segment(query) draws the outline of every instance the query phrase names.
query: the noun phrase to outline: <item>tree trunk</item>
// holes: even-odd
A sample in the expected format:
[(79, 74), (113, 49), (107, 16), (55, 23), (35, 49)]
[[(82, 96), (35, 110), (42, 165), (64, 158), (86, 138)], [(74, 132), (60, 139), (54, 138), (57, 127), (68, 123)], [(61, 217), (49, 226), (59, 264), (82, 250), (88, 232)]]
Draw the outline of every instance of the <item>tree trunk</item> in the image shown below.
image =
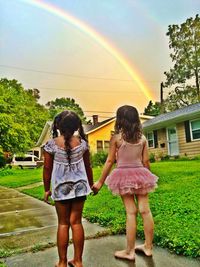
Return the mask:
[(195, 75), (196, 87), (198, 99), (199, 103), (200, 101), (200, 89), (199, 80), (198, 73), (198, 69), (195, 70)]

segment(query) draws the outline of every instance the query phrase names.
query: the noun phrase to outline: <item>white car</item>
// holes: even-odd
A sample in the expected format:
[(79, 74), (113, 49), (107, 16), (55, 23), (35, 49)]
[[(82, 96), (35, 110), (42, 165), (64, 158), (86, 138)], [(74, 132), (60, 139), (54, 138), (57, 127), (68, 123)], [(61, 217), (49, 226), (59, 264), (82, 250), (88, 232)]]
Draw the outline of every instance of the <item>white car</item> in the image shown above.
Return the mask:
[(39, 158), (34, 155), (28, 154), (23, 155), (25, 156), (20, 156), (14, 155), (10, 164), (11, 168), (13, 166), (18, 166), (22, 169), (26, 167), (27, 168), (35, 168), (39, 167), (43, 165), (43, 161), (39, 159)]

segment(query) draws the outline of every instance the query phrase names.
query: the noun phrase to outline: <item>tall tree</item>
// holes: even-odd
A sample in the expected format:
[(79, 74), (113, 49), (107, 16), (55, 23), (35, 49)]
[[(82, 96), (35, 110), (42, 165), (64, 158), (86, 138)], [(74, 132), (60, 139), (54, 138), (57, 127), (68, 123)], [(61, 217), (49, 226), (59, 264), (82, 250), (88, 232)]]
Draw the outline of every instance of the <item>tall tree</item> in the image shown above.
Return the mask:
[(61, 97), (63, 98), (57, 98), (54, 100), (50, 101), (45, 105), (48, 107), (50, 115), (51, 118), (53, 119), (55, 115), (67, 109), (73, 111), (77, 113), (83, 122), (87, 122), (86, 119), (86, 118), (82, 109), (79, 105), (80, 104), (77, 104), (73, 98), (67, 98)]
[(169, 36), (169, 46), (172, 51), (170, 55), (171, 59), (174, 64), (170, 71), (165, 73), (167, 79), (165, 85), (168, 87), (173, 85), (178, 86), (186, 86), (186, 85), (190, 86), (190, 89), (194, 91), (194, 95), (196, 94), (197, 101), (200, 101), (200, 19), (198, 14), (195, 18), (190, 18), (180, 25), (170, 25), (168, 28), (167, 36)]
[(195, 88), (190, 86), (186, 86), (185, 88), (176, 86), (176, 88), (169, 93), (167, 98), (165, 99), (163, 109), (164, 107), (165, 112), (168, 112), (176, 110), (189, 105), (192, 104), (194, 104), (198, 102), (198, 99)]
[(161, 112), (161, 103), (157, 102), (156, 101), (154, 105), (153, 102), (150, 100), (147, 106), (144, 110), (144, 114), (146, 115), (155, 116), (159, 115)]
[(15, 153), (20, 152), (24, 152), (30, 149), (38, 139), (39, 135), (40, 135), (46, 121), (50, 117), (46, 108), (37, 102), (39, 95), (38, 90), (25, 90), (21, 84), (16, 80), (1, 79), (0, 82), (0, 145), (4, 151), (12, 152)]

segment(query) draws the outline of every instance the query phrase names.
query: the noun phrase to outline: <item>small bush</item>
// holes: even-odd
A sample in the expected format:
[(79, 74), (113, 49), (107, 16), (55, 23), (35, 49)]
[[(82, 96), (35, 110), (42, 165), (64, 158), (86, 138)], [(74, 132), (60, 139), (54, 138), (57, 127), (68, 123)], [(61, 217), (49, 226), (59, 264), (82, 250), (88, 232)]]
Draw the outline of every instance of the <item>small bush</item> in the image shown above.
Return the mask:
[(0, 168), (3, 168), (6, 164), (6, 160), (3, 153), (0, 151)]
[(101, 151), (97, 153), (92, 155), (91, 158), (92, 165), (93, 167), (102, 166), (105, 162), (107, 158), (108, 153), (104, 151)]
[(198, 155), (192, 158), (190, 159), (193, 160), (200, 160), (200, 155)]
[(149, 159), (151, 163), (155, 162), (155, 155), (156, 154), (152, 153), (149, 155)]
[(162, 155), (161, 157), (161, 161), (166, 161), (170, 159), (170, 156), (168, 155)]

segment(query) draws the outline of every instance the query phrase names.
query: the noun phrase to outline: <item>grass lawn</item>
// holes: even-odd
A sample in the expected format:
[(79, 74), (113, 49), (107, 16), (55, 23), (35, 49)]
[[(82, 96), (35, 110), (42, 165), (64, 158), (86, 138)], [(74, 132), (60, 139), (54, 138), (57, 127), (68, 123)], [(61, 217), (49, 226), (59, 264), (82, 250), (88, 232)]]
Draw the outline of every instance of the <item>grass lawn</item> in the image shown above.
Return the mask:
[(12, 168), (14, 169), (10, 169), (0, 170), (0, 185), (7, 187), (14, 188), (15, 188), (43, 181), (42, 180), (42, 168), (34, 169), (26, 169)]
[[(155, 235), (154, 242), (160, 246), (168, 248), (176, 253), (194, 257), (200, 257), (200, 198), (200, 160), (192, 161), (170, 161), (153, 163), (151, 166), (152, 172), (159, 176), (159, 181), (158, 188), (155, 192), (150, 194), (150, 199), (151, 209), (154, 217), (155, 225)], [(84, 215), (90, 222), (97, 222), (102, 225), (110, 228), (113, 233), (125, 233), (125, 212), (120, 198), (111, 194), (105, 185), (97, 196), (89, 196), (85, 204)], [(25, 170), (17, 170), (10, 174), (0, 177), (0, 185), (15, 187), (17, 178), (23, 186), (25, 178), (31, 183), (31, 176), (35, 182), (41, 181), (41, 170), (26, 170), (26, 174), (22, 175)], [(42, 200), (43, 192), (43, 186), (35, 188), (23, 190), (23, 192), (31, 195)], [(143, 238), (143, 229), (140, 216), (138, 216), (138, 235)], [(94, 174), (96, 180), (101, 172), (101, 168), (94, 168)]]

